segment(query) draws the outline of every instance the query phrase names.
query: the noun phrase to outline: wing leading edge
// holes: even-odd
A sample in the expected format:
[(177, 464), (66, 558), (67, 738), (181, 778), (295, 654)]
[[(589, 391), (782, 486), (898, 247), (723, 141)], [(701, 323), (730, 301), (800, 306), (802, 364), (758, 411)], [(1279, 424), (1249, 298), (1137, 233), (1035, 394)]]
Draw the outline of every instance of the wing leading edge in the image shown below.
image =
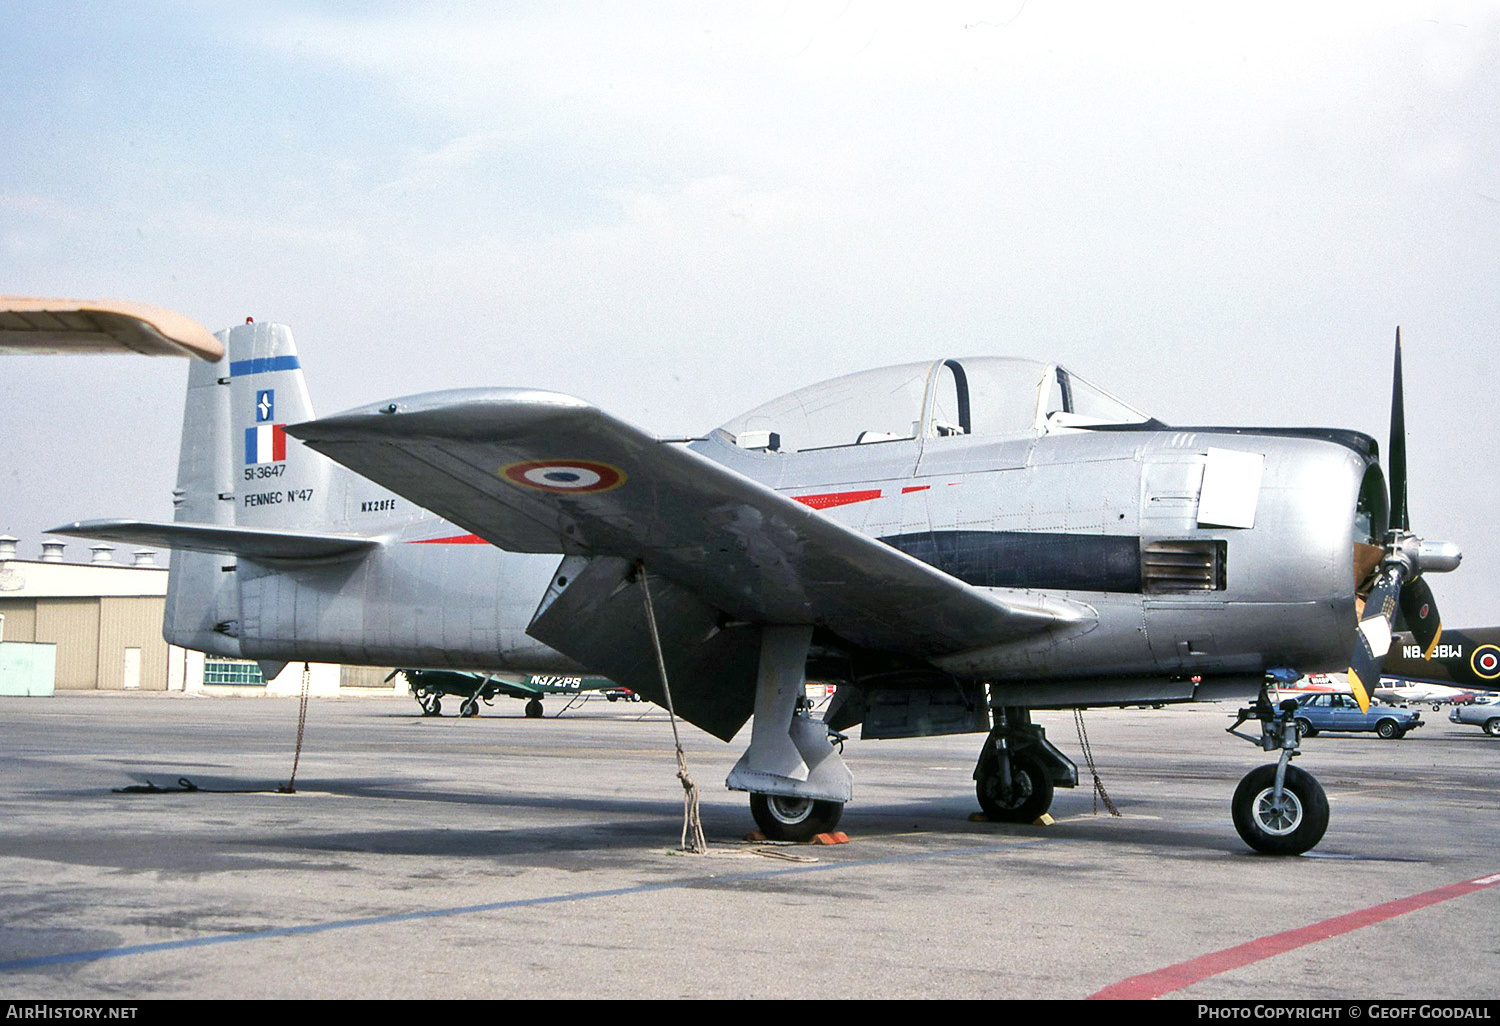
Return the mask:
[(378, 404), (288, 428), (289, 433), (353, 470), (505, 549), (635, 559), (739, 621), (822, 625), (856, 644), (928, 657), (999, 643), (1089, 617), (1087, 606), (1039, 597), (1025, 602), (1001, 599), (858, 532), (698, 454), (661, 441), (574, 397), (532, 390), (481, 389), (434, 393)]

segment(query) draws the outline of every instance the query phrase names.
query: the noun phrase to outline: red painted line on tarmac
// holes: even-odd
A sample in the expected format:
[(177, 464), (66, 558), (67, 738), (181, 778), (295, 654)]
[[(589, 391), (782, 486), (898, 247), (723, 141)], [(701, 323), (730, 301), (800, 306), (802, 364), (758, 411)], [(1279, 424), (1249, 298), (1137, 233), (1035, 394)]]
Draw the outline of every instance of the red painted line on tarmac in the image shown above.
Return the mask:
[(1090, 996), (1088, 1000), (1140, 1000), (1156, 998), (1211, 977), (1261, 960), (1379, 923), (1413, 911), (1482, 890), (1500, 883), (1500, 872), (1488, 876), (1460, 882), (1329, 919), (1304, 927), (1260, 938), (1238, 946), (1211, 953), (1156, 971), (1132, 977), (1109, 986)]
[(484, 539), (472, 534), (426, 539), (419, 539), (408, 541), (407, 544), (490, 544)]
[(930, 489), (931, 485), (923, 485), (921, 486), (906, 486), (901, 489), (901, 494), (907, 494)]

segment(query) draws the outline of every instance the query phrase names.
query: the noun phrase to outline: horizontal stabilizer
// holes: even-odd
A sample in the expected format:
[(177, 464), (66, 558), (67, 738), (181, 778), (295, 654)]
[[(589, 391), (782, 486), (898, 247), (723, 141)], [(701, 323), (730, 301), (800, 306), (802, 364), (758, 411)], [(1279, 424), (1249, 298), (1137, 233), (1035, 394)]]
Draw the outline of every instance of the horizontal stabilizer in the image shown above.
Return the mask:
[(183, 550), (240, 555), (251, 559), (297, 561), (322, 559), (367, 551), (381, 545), (380, 539), (351, 535), (291, 530), (176, 523), (153, 523), (130, 520), (94, 520), (78, 522), (53, 529), (46, 533)]
[(203, 326), (185, 315), (162, 308), (122, 300), (74, 300), (0, 296), (0, 355), (29, 354), (139, 353), (146, 355), (188, 356), (212, 362), (223, 357), (223, 345)]

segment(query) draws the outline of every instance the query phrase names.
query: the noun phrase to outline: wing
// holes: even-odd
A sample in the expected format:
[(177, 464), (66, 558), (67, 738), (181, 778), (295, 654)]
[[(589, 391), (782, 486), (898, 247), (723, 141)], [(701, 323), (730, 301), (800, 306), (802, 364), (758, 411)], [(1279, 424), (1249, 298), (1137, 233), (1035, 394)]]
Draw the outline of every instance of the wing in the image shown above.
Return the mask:
[(131, 352), (149, 355), (189, 356), (212, 362), (222, 358), (223, 346), (205, 327), (184, 315), (161, 308), (121, 300), (71, 300), (0, 296), (0, 354), (43, 353), (116, 353)]
[(46, 533), (202, 552), (228, 553), (266, 561), (299, 561), (324, 559), (364, 552), (381, 544), (380, 540), (361, 536), (291, 530), (178, 523), (153, 523), (130, 520), (94, 520), (74, 523), (52, 529)]
[(576, 398), (548, 392), (493, 389), (436, 393), (383, 403), (287, 428), (311, 447), (504, 549), (641, 560), (654, 573), (695, 594), (734, 621), (822, 625), (855, 644), (926, 656), (991, 645), (1088, 617), (1087, 607), (1044, 598), (1014, 601), (980, 590), (685, 448), (662, 442)]

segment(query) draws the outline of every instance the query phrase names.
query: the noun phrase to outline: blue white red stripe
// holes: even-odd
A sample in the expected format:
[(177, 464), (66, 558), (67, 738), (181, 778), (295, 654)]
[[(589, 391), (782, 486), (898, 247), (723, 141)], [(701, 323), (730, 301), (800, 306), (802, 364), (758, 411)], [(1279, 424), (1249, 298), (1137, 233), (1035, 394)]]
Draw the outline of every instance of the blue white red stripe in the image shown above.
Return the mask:
[(284, 424), (263, 424), (245, 429), (245, 464), (262, 464), (282, 461), (286, 460), (286, 437)]

